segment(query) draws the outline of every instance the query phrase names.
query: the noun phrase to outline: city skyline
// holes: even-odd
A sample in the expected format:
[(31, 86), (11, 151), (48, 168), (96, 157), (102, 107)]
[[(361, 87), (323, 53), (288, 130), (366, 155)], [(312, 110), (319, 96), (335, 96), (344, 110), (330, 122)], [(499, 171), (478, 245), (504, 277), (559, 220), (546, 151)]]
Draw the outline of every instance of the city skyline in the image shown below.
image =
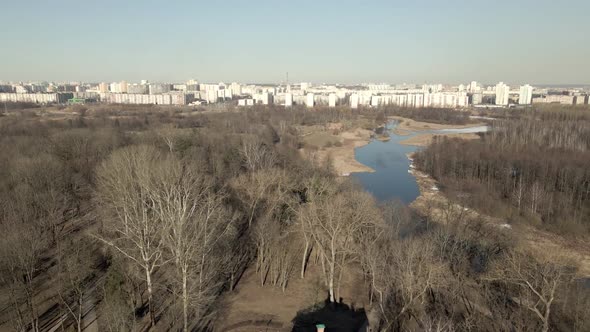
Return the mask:
[(178, 1), (167, 3), (105, 1), (91, 4), (65, 0), (58, 6), (40, 1), (4, 4), (0, 19), (3, 30), (15, 32), (0, 36), (4, 50), (0, 55), (0, 81), (28, 81), (32, 80), (106, 82), (119, 80), (177, 82), (193, 77), (203, 81), (278, 83), (284, 81), (286, 71), (293, 82), (329, 82), (349, 84), (366, 82), (413, 83), (465, 83), (473, 79), (490, 84), (501, 81), (517, 84), (549, 85), (590, 83), (590, 67), (586, 60), (590, 55), (590, 45), (583, 42), (590, 25), (584, 15), (590, 11), (590, 4), (584, 1), (573, 1), (558, 4), (546, 1), (520, 1), (516, 4), (506, 1), (469, 3), (424, 1), (419, 4), (381, 1), (360, 4), (350, 1), (280, 3), (265, 1), (250, 3), (231, 1), (222, 3)]

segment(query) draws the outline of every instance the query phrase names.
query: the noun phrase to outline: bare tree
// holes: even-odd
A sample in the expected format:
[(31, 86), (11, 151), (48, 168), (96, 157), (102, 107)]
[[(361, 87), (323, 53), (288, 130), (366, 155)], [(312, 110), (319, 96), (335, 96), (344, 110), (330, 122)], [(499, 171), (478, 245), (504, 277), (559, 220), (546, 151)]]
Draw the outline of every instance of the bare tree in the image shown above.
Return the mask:
[(88, 283), (92, 270), (93, 259), (89, 252), (89, 248), (79, 244), (70, 243), (59, 246), (58, 250), (60, 250), (58, 264), (59, 273), (58, 278), (59, 283), (57, 291), (60, 303), (66, 308), (67, 312), (74, 321), (78, 332), (81, 332), (83, 328), (82, 323), (86, 297), (89, 296), (90, 288)]
[(251, 226), (254, 219), (258, 214), (266, 214), (271, 215), (288, 199), (287, 195), (291, 188), (288, 177), (285, 171), (280, 169), (272, 168), (249, 173), (240, 176), (232, 181), (231, 185), (236, 190), (239, 195), (239, 199), (244, 204), (248, 214), (248, 225)]
[(154, 177), (153, 169), (157, 168), (161, 155), (159, 151), (152, 147), (146, 146), (134, 146), (116, 151), (97, 170), (97, 199), (99, 210), (103, 211), (109, 225), (107, 234), (96, 236), (102, 241), (110, 246), (143, 270), (148, 293), (148, 304), (151, 326), (155, 326), (155, 318), (153, 304), (154, 285), (153, 280), (153, 275), (156, 269), (166, 263), (163, 256), (164, 234), (164, 226), (157, 213), (157, 205), (152, 196)]
[(262, 169), (273, 167), (277, 159), (275, 153), (256, 138), (248, 138), (243, 140), (241, 148), (240, 153), (242, 157), (246, 168), (251, 171), (256, 171)]
[(387, 244), (383, 244), (379, 247), (382, 251), (380, 260), (374, 264), (373, 275), (373, 286), (377, 294), (382, 318), (386, 324), (384, 330), (388, 330), (393, 325), (403, 326), (409, 312), (411, 317), (421, 317), (424, 310), (422, 306), (426, 301), (430, 291), (439, 287), (443, 282), (444, 266), (434, 255), (434, 248), (430, 242), (417, 239), (409, 239)]
[(39, 262), (42, 253), (45, 248), (44, 240), (40, 228), (33, 225), (23, 224), (5, 219), (3, 235), (1, 241), (3, 280), (9, 286), (9, 294), (11, 301), (11, 309), (15, 311), (14, 318), (14, 324), (17, 329), (22, 331), (26, 330), (39, 331), (39, 317), (37, 298), (37, 289), (34, 278), (39, 268)]
[(509, 251), (503, 261), (496, 264), (492, 268), (488, 279), (513, 285), (518, 287), (520, 291), (515, 300), (519, 305), (533, 313), (541, 323), (541, 330), (545, 332), (549, 331), (552, 308), (560, 288), (570, 283), (573, 279), (575, 270), (575, 266), (565, 257), (560, 257), (553, 254), (537, 254), (537, 260), (525, 251), (519, 250)]
[(193, 306), (199, 315), (211, 303), (223, 282), (222, 278), (223, 265), (218, 257), (232, 254), (216, 252), (221, 241), (229, 241), (234, 234), (232, 226), (232, 216), (223, 205), (223, 195), (214, 193), (207, 180), (194, 169), (172, 156), (170, 156), (153, 170), (155, 183), (149, 194), (150, 198), (154, 203), (156, 214), (166, 228), (165, 245), (176, 268), (181, 290), (178, 294), (182, 302), (183, 314), (183, 331), (189, 331), (189, 307)]
[(320, 199), (307, 203), (300, 215), (301, 221), (307, 224), (321, 260), (328, 289), (330, 302), (334, 302), (336, 297), (344, 267), (359, 253), (356, 251), (360, 236), (373, 228), (378, 220), (378, 214), (372, 197), (367, 193), (362, 192), (348, 191), (329, 198)]

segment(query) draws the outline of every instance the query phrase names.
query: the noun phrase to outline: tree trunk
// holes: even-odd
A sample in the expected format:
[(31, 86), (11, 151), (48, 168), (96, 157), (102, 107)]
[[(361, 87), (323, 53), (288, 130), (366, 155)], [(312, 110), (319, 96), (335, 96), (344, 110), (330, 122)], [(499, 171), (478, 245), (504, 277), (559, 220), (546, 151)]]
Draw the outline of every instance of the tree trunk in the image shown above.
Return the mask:
[(329, 263), (329, 269), (328, 284), (329, 290), (330, 302), (334, 303), (335, 301), (334, 286), (335, 263), (335, 254), (333, 250), (331, 259), (332, 258), (330, 262)]
[(152, 303), (153, 297), (153, 291), (152, 287), (151, 274), (148, 268), (145, 268), (146, 277), (146, 281), (148, 292), (148, 309), (150, 317), (150, 327), (154, 327), (155, 325), (155, 320)]
[(305, 246), (302, 259), (301, 270), (301, 278), (303, 279), (305, 275), (305, 270), (307, 259), (307, 255), (309, 248), (309, 242), (307, 239), (305, 242)]
[(187, 279), (187, 275), (186, 271), (183, 271), (183, 286), (182, 284), (183, 292), (183, 331), (186, 332), (188, 331), (188, 300)]
[(83, 307), (84, 299), (83, 301), (83, 296), (82, 294), (79, 298), (78, 307), (77, 327), (77, 332), (82, 332), (82, 319)]

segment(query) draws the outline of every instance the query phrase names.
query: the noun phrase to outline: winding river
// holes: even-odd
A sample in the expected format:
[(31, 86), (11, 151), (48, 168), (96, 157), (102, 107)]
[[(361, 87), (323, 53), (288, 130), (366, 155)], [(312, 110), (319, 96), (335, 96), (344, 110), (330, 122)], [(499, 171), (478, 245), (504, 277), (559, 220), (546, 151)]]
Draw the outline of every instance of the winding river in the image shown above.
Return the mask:
[(419, 147), (400, 144), (400, 142), (407, 139), (420, 134), (435, 133), (441, 134), (456, 133), (473, 133), (484, 132), (488, 130), (488, 126), (480, 126), (457, 129), (447, 129), (413, 132), (409, 135), (398, 135), (393, 132), (399, 122), (395, 121), (386, 125), (390, 139), (387, 141), (373, 140), (367, 145), (360, 147), (355, 150), (355, 157), (357, 161), (374, 169), (374, 173), (355, 173), (351, 175), (356, 178), (367, 191), (371, 193), (380, 201), (384, 201), (397, 198), (407, 204), (415, 200), (420, 194), (415, 177), (409, 172), (411, 163), (406, 154), (416, 151)]

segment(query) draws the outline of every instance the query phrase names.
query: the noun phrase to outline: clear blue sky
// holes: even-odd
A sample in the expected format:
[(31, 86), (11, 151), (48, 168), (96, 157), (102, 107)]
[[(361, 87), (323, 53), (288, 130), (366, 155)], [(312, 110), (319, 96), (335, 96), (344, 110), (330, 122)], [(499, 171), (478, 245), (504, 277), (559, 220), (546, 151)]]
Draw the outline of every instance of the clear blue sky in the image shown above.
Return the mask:
[(590, 83), (590, 0), (488, 0), (425, 0), (421, 1), (275, 0), (144, 1), (126, 0), (77, 1), (67, 0), (0, 0), (0, 80), (136, 81), (143, 78), (155, 81), (183, 81), (190, 78), (206, 81), (279, 82), (289, 73), (291, 81), (336, 82), (350, 83), (355, 82), (433, 82), (456, 83), (474, 80), (491, 83), (502, 80), (511, 83)]

